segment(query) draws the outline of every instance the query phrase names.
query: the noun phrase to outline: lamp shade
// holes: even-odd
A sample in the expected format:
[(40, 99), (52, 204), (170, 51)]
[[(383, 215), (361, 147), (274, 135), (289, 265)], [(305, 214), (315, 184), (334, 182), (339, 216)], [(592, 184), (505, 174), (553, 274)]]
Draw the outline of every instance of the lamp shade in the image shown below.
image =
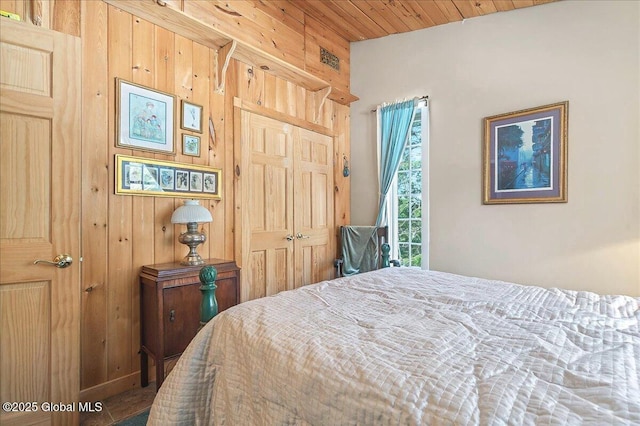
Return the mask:
[(183, 206), (178, 207), (173, 213), (171, 217), (171, 223), (177, 224), (193, 223), (193, 222), (197, 223), (212, 222), (212, 217), (210, 211), (206, 208), (200, 205), (197, 200), (185, 200)]

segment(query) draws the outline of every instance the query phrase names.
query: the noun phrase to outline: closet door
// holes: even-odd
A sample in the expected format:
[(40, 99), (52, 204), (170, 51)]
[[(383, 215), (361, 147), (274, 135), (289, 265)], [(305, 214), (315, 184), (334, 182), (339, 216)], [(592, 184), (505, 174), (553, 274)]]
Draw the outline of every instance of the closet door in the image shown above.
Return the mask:
[(242, 110), (241, 117), (240, 146), (236, 146), (237, 162), (239, 166), (239, 174), (236, 179), (236, 224), (240, 224), (240, 229), (236, 231), (236, 257), (242, 269), (241, 302), (270, 295), (294, 288), (294, 268), (293, 251), (294, 245), (293, 198), (294, 194), (293, 171), (293, 126)]
[(333, 138), (306, 129), (296, 128), (294, 132), (294, 188), (295, 192), (294, 203), (294, 229), (296, 238), (294, 247), (295, 267), (295, 287), (309, 284), (332, 278), (334, 273), (333, 266), (334, 252), (333, 245), (334, 227), (333, 218), (334, 214), (333, 193)]
[(334, 240), (333, 165), (333, 141), (332, 137), (244, 110), (239, 110), (240, 120), (237, 120), (235, 153), (238, 166), (236, 173), (236, 224), (240, 225), (236, 232), (236, 259), (242, 268), (241, 281), (241, 300), (245, 301), (274, 294), (333, 277)]

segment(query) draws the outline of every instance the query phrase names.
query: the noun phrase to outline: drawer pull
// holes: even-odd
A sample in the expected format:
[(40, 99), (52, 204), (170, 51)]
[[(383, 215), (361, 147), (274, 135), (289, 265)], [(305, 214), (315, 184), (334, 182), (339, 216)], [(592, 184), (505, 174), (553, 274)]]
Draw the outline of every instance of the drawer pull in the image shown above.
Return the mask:
[(171, 310), (170, 310), (169, 314), (169, 318), (170, 322), (174, 322), (175, 320), (175, 310), (173, 309)]

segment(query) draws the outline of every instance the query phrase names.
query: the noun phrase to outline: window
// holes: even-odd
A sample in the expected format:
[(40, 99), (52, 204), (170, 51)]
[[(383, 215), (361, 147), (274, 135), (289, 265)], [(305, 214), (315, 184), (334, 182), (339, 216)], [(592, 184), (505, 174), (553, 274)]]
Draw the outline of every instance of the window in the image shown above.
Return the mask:
[(428, 163), (428, 109), (426, 104), (420, 104), (416, 111), (411, 127), (409, 139), (403, 152), (403, 156), (397, 173), (388, 195), (387, 204), (387, 213), (392, 259), (398, 259), (402, 266), (417, 266), (428, 270), (428, 176), (424, 172)]

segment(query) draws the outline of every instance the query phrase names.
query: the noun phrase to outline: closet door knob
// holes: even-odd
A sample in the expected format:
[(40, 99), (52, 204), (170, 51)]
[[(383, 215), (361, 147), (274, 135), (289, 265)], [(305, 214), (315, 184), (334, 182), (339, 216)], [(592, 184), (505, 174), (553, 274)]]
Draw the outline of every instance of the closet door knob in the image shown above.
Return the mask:
[(291, 234), (287, 234), (285, 238), (285, 239), (289, 241), (293, 241), (294, 239), (294, 238)]
[(53, 261), (43, 260), (38, 259), (33, 262), (33, 264), (37, 264), (42, 263), (58, 267), (59, 268), (65, 268), (71, 265), (73, 260), (71, 256), (67, 254), (60, 254), (54, 258)]

